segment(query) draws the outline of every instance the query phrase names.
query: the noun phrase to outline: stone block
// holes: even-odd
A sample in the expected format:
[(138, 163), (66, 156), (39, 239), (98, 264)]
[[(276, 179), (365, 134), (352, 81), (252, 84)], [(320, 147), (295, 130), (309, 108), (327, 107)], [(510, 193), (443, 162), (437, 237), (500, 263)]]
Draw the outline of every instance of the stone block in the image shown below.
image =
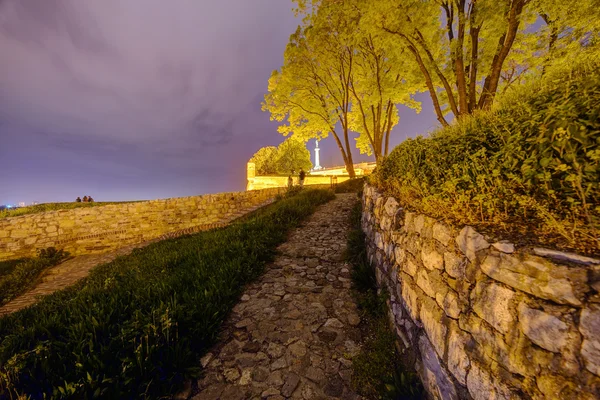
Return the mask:
[(396, 200), (396, 199), (392, 197), (388, 197), (387, 201), (385, 202), (384, 209), (388, 217), (394, 218), (399, 208), (399, 204)]
[(525, 303), (521, 302), (518, 307), (519, 317), (519, 325), (524, 334), (534, 343), (547, 350), (557, 353), (566, 346), (568, 339), (568, 333), (569, 329), (567, 325), (558, 318), (543, 311), (527, 307)]
[(377, 232), (375, 234), (375, 245), (381, 250), (383, 250), (385, 245), (384, 244), (383, 236), (381, 233)]
[(469, 354), (475, 344), (471, 335), (461, 330), (455, 322), (450, 328), (450, 332), (448, 342), (448, 368), (457, 381), (463, 385), (466, 385), (466, 380), (467, 372), (470, 366), (470, 359)]
[(436, 296), (436, 292), (432, 283), (429, 278), (429, 275), (426, 270), (421, 269), (417, 272), (416, 281), (417, 285), (422, 289), (424, 293), (433, 298), (437, 297)]
[(473, 363), (467, 377), (467, 386), (469, 393), (474, 400), (492, 400), (490, 399), (501, 400), (518, 399), (521, 397), (514, 394), (508, 386), (498, 381), (488, 372), (486, 370), (484, 366), (478, 363)]
[(537, 377), (537, 386), (546, 399), (567, 399), (590, 400), (597, 398), (589, 393), (583, 393), (578, 384), (559, 375), (553, 374), (545, 374)]
[(515, 307), (515, 292), (496, 283), (482, 282), (478, 282), (471, 294), (471, 300), (473, 309), (477, 315), (486, 321), (500, 332), (507, 333), (513, 327), (516, 320), (513, 314)]
[(600, 376), (600, 304), (591, 304), (582, 310), (580, 319), (579, 330), (583, 336), (584, 339), (582, 343), (581, 354), (583, 358), (586, 369), (595, 375)]
[(600, 259), (583, 256), (575, 253), (565, 252), (537, 247), (533, 249), (534, 254), (545, 257), (551, 258), (560, 261), (565, 261), (578, 264), (587, 265), (600, 265)]
[(401, 248), (402, 247), (398, 245), (394, 247), (394, 253), (395, 261), (397, 265), (401, 266), (405, 263), (406, 257), (406, 252), (405, 250)]
[(413, 279), (407, 274), (401, 273), (402, 297), (403, 298), (405, 307), (413, 321), (420, 321), (420, 315), (419, 317), (420, 307), (420, 302), (418, 290), (419, 290), (414, 283)]
[(433, 345), (438, 355), (442, 360), (445, 356), (445, 351), (448, 329), (446, 325), (447, 321), (443, 311), (438, 306), (434, 300), (427, 297), (423, 297), (420, 312), (420, 318), (424, 329), (429, 339)]
[(502, 253), (496, 254), (491, 253), (482, 261), (481, 270), (492, 278), (514, 288), (544, 299), (551, 300), (560, 304), (581, 305), (586, 292), (590, 289), (587, 285), (587, 270), (577, 267), (568, 267), (556, 265), (540, 257), (530, 256), (514, 256)]
[(408, 274), (414, 277), (417, 273), (419, 266), (415, 260), (411, 257), (407, 257), (402, 270)]
[(463, 330), (471, 334), (477, 345), (472, 353), (479, 360), (495, 360), (506, 366), (510, 365), (509, 358), (509, 350), (508, 346), (504, 340), (503, 336), (496, 331), (488, 324), (483, 320), (479, 318), (474, 314), (470, 313), (465, 315), (464, 313), (459, 316), (459, 327)]
[(453, 237), (451, 228), (445, 224), (436, 221), (433, 225), (432, 230), (432, 237), (439, 242), (444, 246), (448, 246), (451, 241)]
[(425, 225), (425, 215), (421, 214), (417, 214), (414, 219), (413, 225), (414, 227), (414, 231), (417, 233), (421, 234), (423, 229)]
[(421, 258), (424, 266), (430, 270), (438, 269), (439, 270), (444, 270), (444, 256), (438, 252), (435, 245), (433, 241), (428, 240), (423, 243), (423, 246), (421, 252)]
[(443, 302), (442, 307), (447, 316), (456, 319), (459, 317), (461, 310), (457, 293), (452, 290), (448, 290), (448, 291), (444, 298)]
[(460, 256), (453, 252), (445, 252), (443, 256), (444, 260), (444, 266), (447, 273), (452, 277), (460, 280), (465, 279), (466, 273), (466, 267), (467, 261), (465, 257)]
[(456, 242), (459, 248), (466, 256), (470, 261), (475, 263), (477, 259), (477, 253), (482, 250), (486, 249), (490, 247), (490, 245), (485, 239), (482, 235), (475, 231), (473, 227), (469, 226), (465, 226), (460, 232), (456, 238)]
[(420, 363), (418, 371), (424, 386), (428, 393), (432, 394), (433, 398), (444, 400), (456, 400), (459, 398), (455, 387), (448, 373), (441, 364), (429, 340), (424, 334), (419, 337), (419, 350), (421, 355), (422, 363)]
[(510, 254), (515, 252), (515, 248), (514, 244), (510, 243), (507, 241), (500, 241), (492, 244), (492, 247), (501, 252)]

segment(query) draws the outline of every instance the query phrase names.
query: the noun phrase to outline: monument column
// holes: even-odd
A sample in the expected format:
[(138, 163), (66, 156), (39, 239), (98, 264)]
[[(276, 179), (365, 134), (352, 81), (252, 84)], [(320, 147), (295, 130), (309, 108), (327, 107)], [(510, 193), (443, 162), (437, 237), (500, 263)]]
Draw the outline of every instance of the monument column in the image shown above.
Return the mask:
[(319, 153), (320, 149), (318, 146), (319, 139), (316, 139), (315, 156), (315, 164), (313, 168), (313, 170), (319, 170), (323, 168), (320, 166), (320, 162)]

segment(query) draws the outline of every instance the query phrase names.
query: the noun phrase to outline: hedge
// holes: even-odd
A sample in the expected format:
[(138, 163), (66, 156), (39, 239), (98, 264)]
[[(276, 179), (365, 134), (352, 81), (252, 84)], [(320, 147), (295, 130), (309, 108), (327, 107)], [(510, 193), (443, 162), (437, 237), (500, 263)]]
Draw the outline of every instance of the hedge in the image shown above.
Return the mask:
[(371, 181), (389, 194), (396, 196), (405, 206), (432, 216), (461, 224), (477, 225), (484, 230), (489, 227), (513, 239), (518, 238), (524, 243), (544, 244), (592, 254), (600, 253), (600, 61), (586, 61), (575, 66), (551, 71), (542, 79), (522, 86), (503, 98), (493, 110), (482, 112), (424, 138), (410, 139), (397, 146), (372, 175)]

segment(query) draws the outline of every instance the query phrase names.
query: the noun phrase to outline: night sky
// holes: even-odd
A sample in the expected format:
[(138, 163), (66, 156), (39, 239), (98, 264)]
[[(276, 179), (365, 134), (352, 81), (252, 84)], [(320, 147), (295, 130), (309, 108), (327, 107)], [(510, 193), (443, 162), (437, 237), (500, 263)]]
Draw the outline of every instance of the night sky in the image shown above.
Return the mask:
[[(277, 122), (269, 122), (269, 114), (260, 110), (270, 73), (281, 66), (286, 43), (299, 22), (293, 15), (291, 1), (281, 0), (0, 0), (0, 203), (72, 201), (78, 196), (91, 195), (97, 201), (108, 201), (163, 198), (245, 189), (245, 164), (255, 151), (265, 145), (278, 145), (284, 138), (277, 133)], [(404, 107), (391, 141), (395, 145), (408, 137), (426, 133), (436, 125), (429, 96), (422, 94), (423, 111), (418, 115)], [(321, 142), (321, 164), (327, 166), (342, 165), (341, 156), (332, 137)], [(308, 144), (310, 150), (314, 149), (314, 140)], [(357, 161), (369, 159), (357, 156)]]

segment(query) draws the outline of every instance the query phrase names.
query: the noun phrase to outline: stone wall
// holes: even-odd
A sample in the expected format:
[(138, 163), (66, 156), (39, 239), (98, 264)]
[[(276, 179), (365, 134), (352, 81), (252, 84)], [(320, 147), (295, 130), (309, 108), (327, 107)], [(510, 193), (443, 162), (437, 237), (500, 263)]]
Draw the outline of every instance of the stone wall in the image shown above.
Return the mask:
[(390, 318), (400, 342), (417, 356), (416, 369), (431, 397), (445, 399), (600, 399), (600, 260), (539, 248), (523, 247), (482, 235), (469, 226), (457, 228), (425, 216), (404, 210), (394, 198), (381, 195), (372, 187), (366, 184), (363, 196), (362, 226), (367, 236), (368, 256), (375, 267), (379, 285), (387, 287), (390, 294)]
[[(248, 178), (247, 190), (259, 190), (268, 188), (287, 187), (288, 176), (256, 176), (252, 178)], [(338, 184), (350, 179), (349, 176), (331, 176), (307, 175), (304, 184), (305, 186), (324, 185), (331, 185), (334, 180)], [(293, 176), (294, 186), (298, 185), (298, 176), (294, 177)]]
[(249, 192), (236, 192), (138, 202), (47, 212), (0, 219), (0, 260), (32, 256), (40, 249), (50, 247), (67, 250), (73, 255), (101, 252), (131, 244), (154, 239), (177, 231), (192, 232), (215, 226), (229, 221), (256, 206), (269, 201), (285, 189), (273, 188)]

